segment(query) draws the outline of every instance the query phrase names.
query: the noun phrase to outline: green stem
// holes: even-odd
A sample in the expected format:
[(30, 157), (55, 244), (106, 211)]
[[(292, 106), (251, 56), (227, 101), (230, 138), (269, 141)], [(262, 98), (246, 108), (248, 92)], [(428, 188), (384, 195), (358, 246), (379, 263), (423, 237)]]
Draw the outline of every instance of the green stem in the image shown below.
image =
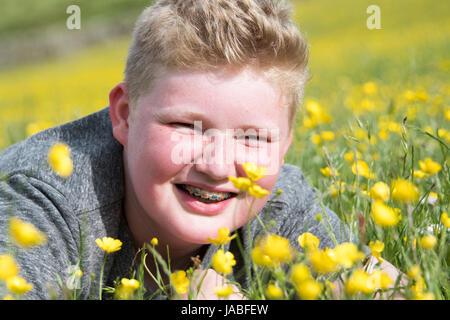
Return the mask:
[(106, 261), (108, 254), (109, 253), (105, 253), (105, 255), (103, 261), (102, 267), (100, 272), (99, 289), (99, 300), (102, 300), (102, 293), (103, 287), (102, 289), (103, 282), (104, 266), (105, 268)]

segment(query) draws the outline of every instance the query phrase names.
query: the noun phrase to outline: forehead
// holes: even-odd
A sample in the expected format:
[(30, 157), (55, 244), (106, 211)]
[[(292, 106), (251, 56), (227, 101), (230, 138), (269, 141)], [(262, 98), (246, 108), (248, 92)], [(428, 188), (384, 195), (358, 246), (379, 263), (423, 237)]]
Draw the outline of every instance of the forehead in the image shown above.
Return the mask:
[(193, 117), (213, 117), (224, 122), (232, 120), (234, 124), (238, 122), (258, 122), (258, 126), (267, 128), (278, 127), (287, 119), (288, 113), (286, 100), (277, 86), (265, 78), (262, 73), (249, 69), (222, 72), (166, 72), (158, 81), (147, 97), (149, 104), (153, 105), (152, 112), (159, 115), (181, 115)]

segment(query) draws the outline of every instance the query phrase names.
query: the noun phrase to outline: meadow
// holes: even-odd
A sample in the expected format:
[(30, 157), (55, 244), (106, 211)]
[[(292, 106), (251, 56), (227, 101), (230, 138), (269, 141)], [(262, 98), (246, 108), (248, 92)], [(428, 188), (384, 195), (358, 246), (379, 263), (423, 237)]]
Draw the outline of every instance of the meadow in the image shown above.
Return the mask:
[[(404, 0), (395, 1), (381, 0), (376, 1), (381, 10), (381, 29), (369, 30), (366, 25), (368, 1), (332, 0), (312, 1), (292, 1), (295, 9), (295, 19), (310, 43), (310, 67), (312, 78), (306, 87), (304, 100), (298, 111), (294, 141), (285, 160), (301, 167), (310, 184), (318, 189), (321, 201), (339, 215), (364, 244), (369, 245), (373, 255), (379, 254), (405, 274), (408, 280), (407, 285), (398, 289), (406, 299), (450, 299), (449, 272), (450, 255), (448, 249), (450, 174), (449, 168), (450, 124), (450, 19), (450, 5), (444, 1)], [(107, 106), (109, 90), (121, 81), (129, 38), (123, 37), (57, 58), (30, 64), (24, 63), (0, 72), (0, 150), (46, 128), (76, 119)], [(328, 271), (322, 271), (312, 268), (318, 275), (315, 279), (321, 288), (316, 296), (312, 289), (302, 296), (300, 285), (289, 285), (273, 265), (269, 277), (274, 288), (255, 286), (248, 295), (253, 298), (293, 298), (295, 291), (300, 298), (333, 298), (327, 291)], [(349, 288), (345, 298), (372, 298), (377, 292)], [(350, 280), (359, 270), (355, 259), (346, 271)], [(312, 256), (304, 255), (296, 265), (307, 261)]]

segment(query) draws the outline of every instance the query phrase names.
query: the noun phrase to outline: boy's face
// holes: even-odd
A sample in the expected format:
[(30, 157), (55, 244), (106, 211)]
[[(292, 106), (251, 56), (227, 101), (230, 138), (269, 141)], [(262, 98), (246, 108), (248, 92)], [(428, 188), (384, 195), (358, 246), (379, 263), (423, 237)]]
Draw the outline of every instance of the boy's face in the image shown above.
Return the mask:
[[(127, 182), (126, 195), (128, 202), (126, 215), (133, 233), (149, 233), (138, 237), (147, 242), (154, 236), (174, 242), (197, 244), (204, 244), (207, 237), (216, 238), (219, 227), (227, 227), (232, 231), (246, 224), (248, 217), (248, 206), (244, 197), (230, 182), (227, 176), (247, 177), (241, 163), (248, 161), (268, 167), (268, 175), (256, 182), (263, 188), (271, 191), (277, 179), (284, 157), (293, 136), (289, 128), (288, 110), (278, 88), (255, 71), (247, 69), (220, 74), (213, 72), (167, 72), (148, 93), (140, 98), (133, 113), (133, 120), (129, 117), (125, 134), (121, 142), (124, 146), (125, 173)], [(213, 203), (206, 203), (190, 195), (183, 189), (186, 185), (191, 192), (197, 191), (213, 200), (230, 196), (225, 200)], [(253, 212), (259, 212), (269, 198), (265, 198), (254, 201)], [(213, 191), (229, 192), (233, 193), (218, 193)]]

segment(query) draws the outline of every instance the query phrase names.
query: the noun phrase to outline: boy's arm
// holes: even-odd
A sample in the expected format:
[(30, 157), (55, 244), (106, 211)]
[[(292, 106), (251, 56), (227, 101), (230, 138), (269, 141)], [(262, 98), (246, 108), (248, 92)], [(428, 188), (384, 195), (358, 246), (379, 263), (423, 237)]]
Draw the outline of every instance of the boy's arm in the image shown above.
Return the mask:
[[(50, 292), (52, 286), (59, 298), (60, 291), (57, 284), (58, 275), (64, 282), (68, 265), (75, 264), (78, 256), (79, 234), (79, 223), (72, 213), (64, 196), (50, 186), (38, 180), (23, 174), (15, 174), (1, 178), (0, 183), (0, 254), (9, 254), (13, 255), (19, 270), (18, 276), (25, 278), (34, 287), (22, 297), (25, 299), (51, 299)], [(9, 221), (13, 216), (33, 225), (47, 236), (47, 240), (45, 244), (26, 249), (19, 246), (11, 239), (9, 229)], [(0, 292), (0, 297), (4, 296), (8, 292)]]

